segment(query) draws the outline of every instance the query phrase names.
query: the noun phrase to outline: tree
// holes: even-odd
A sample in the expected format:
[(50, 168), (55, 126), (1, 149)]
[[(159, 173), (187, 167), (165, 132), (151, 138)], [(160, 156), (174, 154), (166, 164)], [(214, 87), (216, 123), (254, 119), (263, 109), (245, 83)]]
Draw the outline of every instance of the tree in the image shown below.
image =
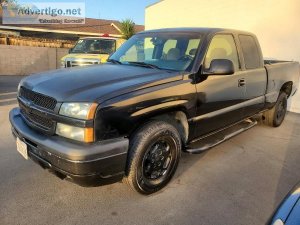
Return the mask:
[(122, 38), (127, 40), (132, 36), (135, 34), (135, 23), (130, 19), (126, 19), (121, 21), (120, 30), (122, 34)]

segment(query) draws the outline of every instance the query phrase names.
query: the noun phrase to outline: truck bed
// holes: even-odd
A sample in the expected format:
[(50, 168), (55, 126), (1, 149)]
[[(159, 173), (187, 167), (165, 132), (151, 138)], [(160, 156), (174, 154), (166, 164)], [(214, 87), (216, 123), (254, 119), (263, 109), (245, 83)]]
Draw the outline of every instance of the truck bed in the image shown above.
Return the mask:
[(268, 81), (266, 92), (266, 101), (268, 102), (272, 102), (277, 99), (281, 88), (284, 84), (288, 83), (290, 84), (292, 89), (291, 91), (291, 95), (293, 95), (297, 90), (299, 83), (299, 78), (300, 74), (299, 69), (299, 64), (298, 62), (290, 61), (268, 60), (264, 60), (266, 71), (267, 71)]

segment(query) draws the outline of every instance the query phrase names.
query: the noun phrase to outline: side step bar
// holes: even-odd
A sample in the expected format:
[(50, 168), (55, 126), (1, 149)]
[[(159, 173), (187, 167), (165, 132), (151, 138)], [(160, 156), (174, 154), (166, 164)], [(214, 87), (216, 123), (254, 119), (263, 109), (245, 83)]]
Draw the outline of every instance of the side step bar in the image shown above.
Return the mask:
[(185, 151), (191, 154), (197, 154), (207, 150), (243, 132), (251, 128), (257, 124), (257, 121), (253, 119), (248, 119), (234, 125), (220, 131), (216, 133), (214, 133), (210, 135), (199, 139), (195, 141), (190, 143), (186, 148)]

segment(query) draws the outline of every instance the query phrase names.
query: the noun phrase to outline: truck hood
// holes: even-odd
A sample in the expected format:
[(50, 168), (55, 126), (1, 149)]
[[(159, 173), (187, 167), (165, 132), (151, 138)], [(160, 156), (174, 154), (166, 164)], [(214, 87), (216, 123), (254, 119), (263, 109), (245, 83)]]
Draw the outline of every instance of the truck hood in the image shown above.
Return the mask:
[(86, 67), (78, 67), (67, 69), (56, 70), (30, 76), (24, 79), (20, 82), (20, 86), (23, 86), (29, 89), (42, 94), (53, 97), (59, 102), (101, 102), (120, 95), (144, 88), (162, 84), (182, 79), (182, 74), (178, 72), (173, 72), (156, 69), (146, 68), (129, 65), (120, 65), (110, 64), (105, 64)]

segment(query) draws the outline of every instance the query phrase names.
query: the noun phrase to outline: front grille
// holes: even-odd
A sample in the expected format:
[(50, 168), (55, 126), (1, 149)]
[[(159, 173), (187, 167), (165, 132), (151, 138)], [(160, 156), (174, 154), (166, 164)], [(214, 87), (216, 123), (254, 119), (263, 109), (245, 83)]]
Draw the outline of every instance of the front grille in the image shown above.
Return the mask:
[(36, 108), (30, 106), (30, 105), (37, 106), (44, 108), (48, 110), (54, 110), (56, 106), (57, 102), (54, 98), (32, 91), (24, 87), (21, 87), (19, 93), (20, 98), (19, 99), (19, 104), (21, 112), (21, 113), (25, 119), (28, 124), (40, 129), (42, 130), (40, 131), (44, 131), (47, 133), (52, 133), (55, 128), (55, 121), (47, 117)]
[(40, 127), (45, 128), (48, 130), (53, 128), (54, 124), (55, 123), (51, 120), (38, 115), (33, 113), (27, 113), (27, 111), (23, 108), (21, 108), (21, 112), (24, 117), (30, 122), (38, 126), (42, 126)]
[(28, 100), (35, 104), (36, 105), (47, 109), (54, 110), (55, 106), (56, 106), (57, 102), (54, 98), (35, 92), (23, 87), (21, 87), (20, 90), (19, 95), (27, 100)]

